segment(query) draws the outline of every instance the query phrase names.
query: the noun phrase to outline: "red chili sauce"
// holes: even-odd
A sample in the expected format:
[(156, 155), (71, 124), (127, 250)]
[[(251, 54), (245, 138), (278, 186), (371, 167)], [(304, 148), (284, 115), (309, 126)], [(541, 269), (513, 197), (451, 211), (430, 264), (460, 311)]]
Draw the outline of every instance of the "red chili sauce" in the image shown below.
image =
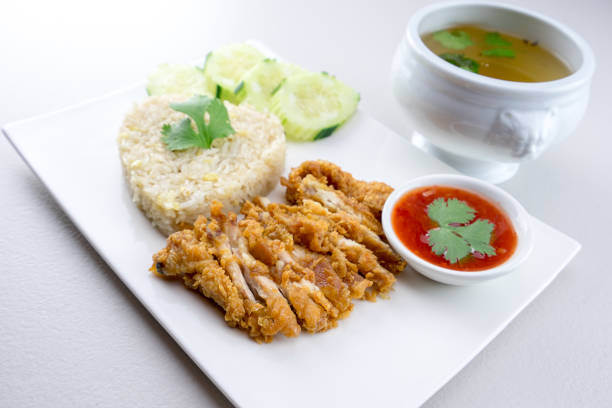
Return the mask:
[[(517, 243), (517, 235), (508, 216), (498, 206), (479, 195), (462, 189), (437, 185), (418, 188), (408, 192), (399, 199), (392, 211), (391, 220), (393, 229), (403, 244), (412, 252), (424, 260), (441, 267), (462, 271), (479, 271), (492, 268), (501, 264), (510, 258), (515, 250)], [(432, 251), (428, 241), (427, 232), (433, 228), (438, 227), (437, 223), (430, 219), (427, 212), (427, 206), (437, 198), (449, 199), (454, 198), (463, 201), (476, 211), (474, 220), (484, 218), (495, 224), (490, 243), (495, 249), (497, 255), (489, 256), (478, 253), (473, 253), (452, 264), (441, 255), (437, 255)]]

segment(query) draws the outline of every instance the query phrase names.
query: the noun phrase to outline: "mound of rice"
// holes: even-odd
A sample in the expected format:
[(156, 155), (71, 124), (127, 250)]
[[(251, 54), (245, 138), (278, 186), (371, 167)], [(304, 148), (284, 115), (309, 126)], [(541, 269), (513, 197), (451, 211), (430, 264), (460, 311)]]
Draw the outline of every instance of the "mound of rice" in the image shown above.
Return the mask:
[(226, 102), (231, 124), (236, 133), (226, 138), (215, 139), (210, 149), (191, 148), (183, 151), (169, 151), (162, 141), (161, 129), (164, 124), (178, 122), (187, 116), (171, 109), (168, 103), (180, 101), (182, 97), (172, 96), (152, 96), (134, 107), (124, 120), (118, 138), (120, 157), (133, 200), (159, 230), (168, 235), (194, 222), (198, 215), (209, 215), (211, 200), (219, 200), (228, 209), (237, 211), (243, 202), (258, 195), (266, 195), (277, 183), (284, 167), (285, 149), (285, 135), (281, 124), (275, 116), (258, 112), (247, 105), (235, 106)]

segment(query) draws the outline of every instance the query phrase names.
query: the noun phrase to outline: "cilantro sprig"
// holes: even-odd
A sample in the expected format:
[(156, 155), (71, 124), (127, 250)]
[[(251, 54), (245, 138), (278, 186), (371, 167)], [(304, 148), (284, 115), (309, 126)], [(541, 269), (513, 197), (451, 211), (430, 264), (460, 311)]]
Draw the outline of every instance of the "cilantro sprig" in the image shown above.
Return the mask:
[(496, 251), (490, 244), (494, 224), (485, 219), (478, 219), (473, 222), (477, 212), (464, 202), (454, 198), (449, 199), (439, 198), (428, 205), (427, 212), (430, 219), (438, 224), (437, 228), (430, 229), (427, 234), (429, 244), (436, 255), (443, 255), (452, 265), (475, 251), (488, 256), (496, 256)]
[(481, 55), (489, 57), (496, 57), (515, 58), (515, 51), (508, 47), (512, 47), (512, 43), (504, 38), (497, 32), (488, 32), (485, 36), (485, 43), (488, 45), (496, 47), (496, 48), (484, 50), (481, 53)]
[(479, 69), (479, 63), (472, 59), (466, 57), (461, 54), (451, 53), (445, 53), (438, 55), (443, 59), (448, 62), (458, 67), (471, 72), (478, 73)]
[(485, 40), (486, 44), (494, 46), (502, 47), (506, 47), (513, 46), (511, 42), (505, 39), (497, 32), (489, 32), (485, 34)]
[(459, 30), (447, 31), (448, 30), (443, 30), (437, 32), (433, 34), (433, 38), (446, 48), (457, 50), (462, 50), (474, 44), (469, 34), (463, 31)]
[(481, 55), (489, 57), (498, 57), (513, 58), (515, 57), (515, 53), (512, 49), (500, 48), (494, 48), (496, 49), (484, 50), (481, 53)]
[[(193, 147), (197, 147), (209, 149), (214, 139), (223, 138), (235, 133), (230, 123), (228, 113), (226, 108), (221, 100), (203, 95), (197, 95), (184, 102), (170, 104), (170, 107), (176, 111), (184, 113), (189, 117), (177, 123), (171, 124), (164, 124), (162, 128), (162, 140), (166, 145), (168, 149), (173, 151), (182, 150)], [(191, 123), (192, 119), (195, 124), (197, 131), (194, 130)], [(208, 113), (208, 122), (206, 119), (206, 113)]]

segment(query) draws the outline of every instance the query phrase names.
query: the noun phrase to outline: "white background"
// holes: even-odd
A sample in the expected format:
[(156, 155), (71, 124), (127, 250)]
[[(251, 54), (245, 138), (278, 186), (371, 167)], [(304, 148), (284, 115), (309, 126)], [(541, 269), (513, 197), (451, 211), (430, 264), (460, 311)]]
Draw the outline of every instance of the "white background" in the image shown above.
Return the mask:
[[(314, 70), (327, 70), (361, 92), (361, 107), (399, 134), (410, 135), (410, 128), (390, 92), (388, 74), (391, 57), (410, 15), (425, 1), (309, 1), (303, 2), (272, 1), (164, 2), (3, 2), (0, 7), (0, 125), (57, 109), (139, 82), (160, 62), (189, 62), (223, 43), (256, 38), (289, 60)], [(230, 404), (143, 308), (91, 248), (7, 142), (0, 139), (0, 253), (3, 264), (0, 285), (0, 407), (111, 406), (115, 407), (226, 406)], [(427, 403), (428, 407), (605, 406), (612, 404), (612, 274), (607, 259), (611, 252), (612, 190), (610, 157), (612, 134), (608, 128), (612, 114), (612, 63), (609, 26), (612, 19), (612, 1), (523, 0), (511, 2), (546, 14), (572, 27), (592, 45), (598, 62), (589, 109), (575, 134), (533, 162), (523, 165), (515, 178), (501, 185), (522, 202), (532, 214), (583, 243), (583, 250), (549, 287), (469, 365)], [(65, 154), (78, 154), (79, 145)]]

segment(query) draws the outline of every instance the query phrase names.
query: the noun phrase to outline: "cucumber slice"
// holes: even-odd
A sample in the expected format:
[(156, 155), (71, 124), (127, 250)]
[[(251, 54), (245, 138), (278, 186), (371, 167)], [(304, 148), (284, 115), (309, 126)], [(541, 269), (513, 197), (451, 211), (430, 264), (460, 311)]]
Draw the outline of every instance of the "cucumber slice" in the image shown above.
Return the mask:
[(194, 66), (181, 64), (160, 64), (157, 68), (148, 78), (147, 91), (149, 95), (179, 94), (184, 95), (193, 95), (197, 94), (210, 95), (206, 78), (202, 70)]
[(333, 77), (325, 73), (306, 73), (288, 77), (271, 99), (270, 108), (271, 112), (277, 115), (283, 124), (287, 138), (296, 141), (307, 141), (321, 139), (330, 135), (353, 114), (359, 101), (359, 94), (354, 90)]
[(269, 109), (269, 103), (273, 93), (279, 86), (284, 79), (292, 75), (308, 72), (296, 65), (285, 63), (270, 59), (264, 59), (256, 65), (244, 75), (242, 82), (244, 86), (240, 92), (244, 92), (245, 96), (242, 102), (250, 104), (261, 111)]
[(255, 48), (246, 44), (232, 44), (221, 47), (208, 55), (204, 69), (204, 73), (208, 81), (209, 89), (210, 93), (222, 99), (238, 104), (246, 94), (242, 89), (241, 81), (244, 74), (265, 57)]

